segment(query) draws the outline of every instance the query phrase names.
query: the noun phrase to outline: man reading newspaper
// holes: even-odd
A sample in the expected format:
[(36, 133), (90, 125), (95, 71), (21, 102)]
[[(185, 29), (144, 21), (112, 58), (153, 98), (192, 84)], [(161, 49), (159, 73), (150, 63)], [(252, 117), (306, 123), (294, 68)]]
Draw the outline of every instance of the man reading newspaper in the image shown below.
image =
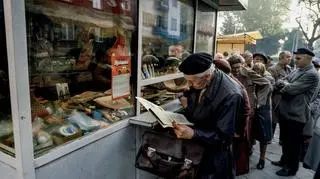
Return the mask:
[(241, 88), (236, 83), (220, 70), (216, 69), (212, 63), (212, 56), (205, 53), (196, 53), (186, 58), (179, 67), (179, 70), (184, 73), (186, 78), (191, 86), (190, 90), (186, 94), (188, 102), (184, 116), (195, 125), (192, 127), (182, 124), (173, 124), (174, 130), (178, 138), (194, 140), (199, 141), (203, 146), (205, 150), (202, 160), (198, 178), (222, 179), (228, 179), (235, 178), (235, 177), (231, 147), (232, 137), (236, 131), (235, 130), (235, 121), (239, 116), (243, 107), (243, 98)]

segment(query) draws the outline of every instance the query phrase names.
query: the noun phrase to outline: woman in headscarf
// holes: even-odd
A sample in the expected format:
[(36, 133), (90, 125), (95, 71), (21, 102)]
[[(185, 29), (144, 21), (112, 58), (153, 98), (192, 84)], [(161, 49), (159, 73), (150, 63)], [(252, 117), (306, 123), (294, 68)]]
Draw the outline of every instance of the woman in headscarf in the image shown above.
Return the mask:
[(254, 141), (252, 137), (252, 123), (257, 106), (257, 99), (255, 91), (256, 86), (267, 86), (270, 84), (269, 80), (261, 76), (254, 71), (249, 68), (242, 65), (242, 63), (244, 60), (242, 56), (238, 55), (231, 55), (233, 56), (229, 57), (228, 62), (230, 63), (232, 75), (240, 81), (244, 86), (247, 91), (250, 103), (251, 108), (248, 126), (247, 134), (250, 140), (250, 153), (252, 153), (252, 145)]
[(272, 124), (271, 111), (272, 109), (271, 104), (271, 100), (273, 88), (272, 84), (274, 83), (274, 79), (270, 75), (266, 75), (266, 69), (264, 64), (262, 63), (258, 62), (254, 64), (253, 69), (256, 73), (270, 81), (269, 85), (265, 85), (263, 86), (257, 85), (255, 91), (257, 98), (257, 108), (255, 116), (253, 120), (253, 135), (255, 139), (259, 141), (260, 145), (260, 159), (258, 164), (257, 165), (257, 169), (263, 169), (265, 164), (265, 155), (267, 147), (268, 142), (272, 140)]

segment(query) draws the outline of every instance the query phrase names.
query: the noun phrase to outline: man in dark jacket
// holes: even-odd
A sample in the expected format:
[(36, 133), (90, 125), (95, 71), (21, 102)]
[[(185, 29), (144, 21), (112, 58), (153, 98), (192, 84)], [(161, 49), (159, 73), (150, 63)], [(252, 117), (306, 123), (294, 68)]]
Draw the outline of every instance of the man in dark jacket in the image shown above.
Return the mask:
[(231, 146), (232, 138), (235, 132), (235, 122), (241, 112), (240, 110), (243, 109), (243, 98), (241, 88), (231, 79), (221, 71), (216, 69), (212, 63), (212, 56), (204, 53), (197, 53), (186, 58), (179, 67), (179, 70), (184, 73), (187, 80), (192, 85), (187, 97), (188, 103), (185, 115), (194, 124), (193, 128), (183, 125), (174, 125), (175, 132), (178, 138), (198, 140), (204, 146), (205, 150), (199, 173), (198, 178), (222, 179), (230, 179), (235, 177)]
[(291, 176), (295, 175), (299, 168), (300, 139), (302, 136), (303, 129), (305, 125), (310, 119), (310, 109), (309, 105), (312, 97), (318, 86), (319, 76), (316, 71), (312, 64), (312, 57), (315, 55), (309, 49), (301, 48), (294, 52), (295, 56), (297, 69), (276, 83), (276, 87), (280, 88), (280, 93), (282, 93), (282, 97), (279, 104), (279, 117), (283, 122), (284, 128), (282, 128), (283, 132), (283, 153), (280, 161), (272, 164), (284, 167), (275, 174), (282, 176)]

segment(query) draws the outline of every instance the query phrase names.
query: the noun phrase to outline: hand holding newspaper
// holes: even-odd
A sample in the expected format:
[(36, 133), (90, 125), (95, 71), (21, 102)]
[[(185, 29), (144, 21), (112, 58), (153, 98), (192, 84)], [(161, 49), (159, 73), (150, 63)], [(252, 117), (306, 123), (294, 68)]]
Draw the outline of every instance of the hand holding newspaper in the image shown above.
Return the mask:
[(185, 117), (184, 115), (177, 113), (166, 111), (161, 107), (151, 102), (140, 97), (136, 97), (137, 100), (150, 112), (154, 115), (159, 122), (163, 128), (169, 127), (173, 127), (173, 123), (187, 125), (192, 126), (193, 124), (188, 121)]

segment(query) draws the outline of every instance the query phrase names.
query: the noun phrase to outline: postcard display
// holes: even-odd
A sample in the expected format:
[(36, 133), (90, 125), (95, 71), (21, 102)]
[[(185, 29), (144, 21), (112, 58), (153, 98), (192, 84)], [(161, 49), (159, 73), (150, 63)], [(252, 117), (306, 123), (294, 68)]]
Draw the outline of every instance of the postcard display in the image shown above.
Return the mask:
[[(36, 168), (46, 168), (52, 162), (59, 162), (59, 158), (70, 157), (68, 154), (76, 153), (76, 159), (81, 166), (86, 164), (94, 166), (93, 158), (97, 159), (96, 164), (110, 165), (110, 169), (93, 174), (86, 178), (94, 178), (103, 173), (110, 178), (124, 178), (134, 175), (135, 170), (133, 164), (128, 170), (131, 174), (119, 172), (123, 166), (127, 166), (133, 162), (136, 151), (132, 150), (139, 142), (140, 131), (130, 124), (132, 120), (144, 118), (150, 114), (144, 106), (137, 103), (136, 96), (141, 97), (161, 107), (161, 112), (173, 104), (171, 111), (182, 109), (177, 98), (181, 92), (188, 88), (188, 84), (178, 69), (179, 64), (194, 51), (195, 11), (194, 1), (178, 0), (140, 0), (139, 4), (134, 0), (25, 0), (25, 15), (26, 41), (29, 81), (30, 90), (23, 95), (30, 95), (33, 151)], [(0, 122), (0, 128), (11, 128), (9, 133), (0, 137), (0, 150), (15, 158), (15, 150), (12, 124)], [(49, 178), (44, 169), (37, 172), (38, 178)], [(80, 171), (77, 166), (69, 166), (65, 169), (71, 171)], [(62, 178), (66, 176), (62, 171), (52, 178)], [(73, 176), (81, 176), (81, 172), (92, 171), (88, 168)], [(111, 167), (113, 162), (108, 160), (117, 160), (118, 164)], [(89, 150), (90, 146), (99, 146)]]

